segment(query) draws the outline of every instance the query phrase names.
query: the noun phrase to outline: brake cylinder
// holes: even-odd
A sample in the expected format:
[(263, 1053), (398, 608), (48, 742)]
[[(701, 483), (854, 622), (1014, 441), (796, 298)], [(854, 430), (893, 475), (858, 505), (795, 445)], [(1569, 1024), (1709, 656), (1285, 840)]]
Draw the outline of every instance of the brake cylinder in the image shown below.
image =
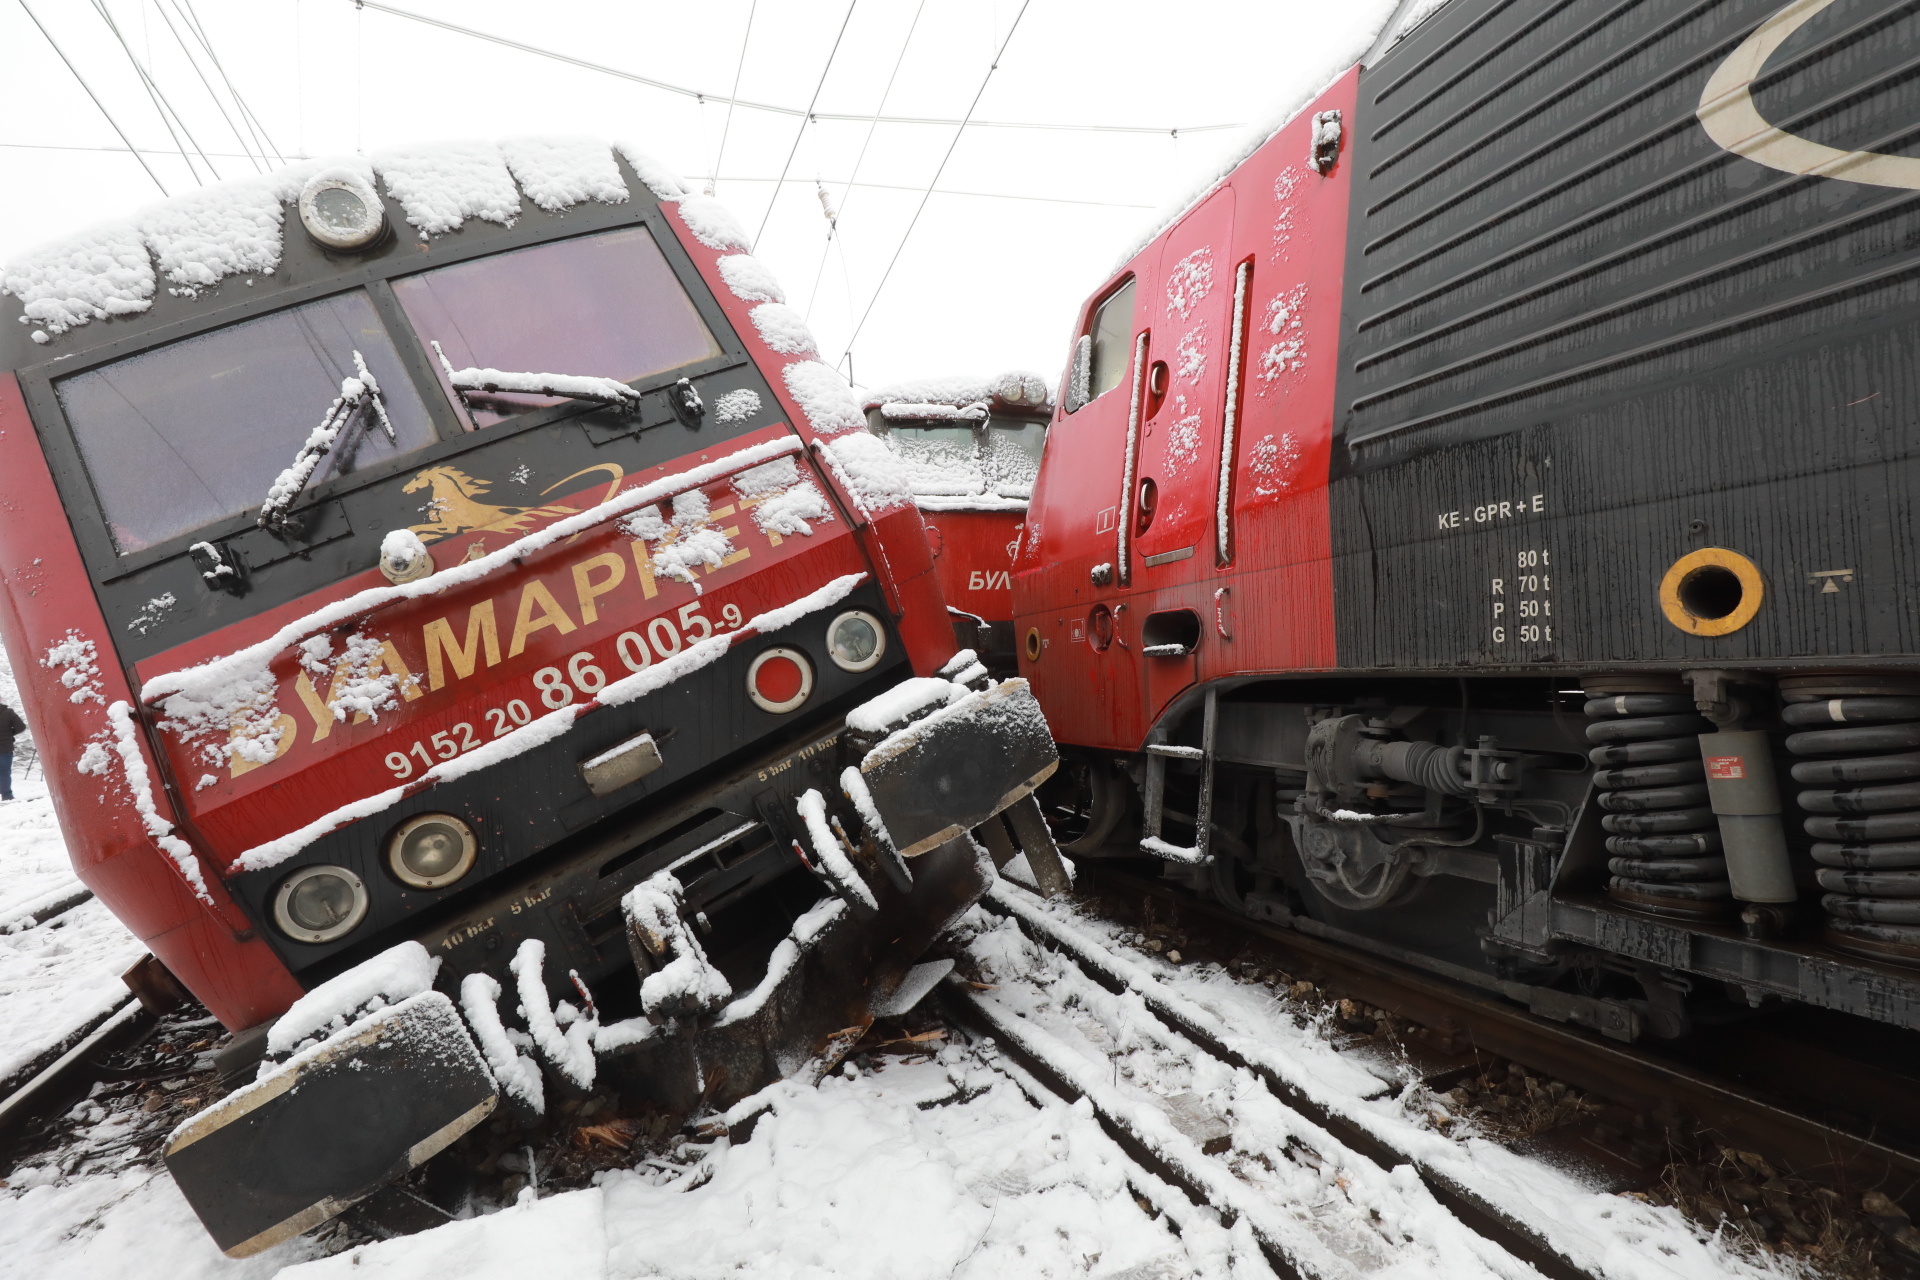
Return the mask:
[(1782, 806), (1766, 733), (1755, 730), (1723, 730), (1698, 736), (1711, 808), (1717, 818), (1732, 896), (1743, 902), (1764, 904), (1789, 903), (1797, 897), (1782, 821)]

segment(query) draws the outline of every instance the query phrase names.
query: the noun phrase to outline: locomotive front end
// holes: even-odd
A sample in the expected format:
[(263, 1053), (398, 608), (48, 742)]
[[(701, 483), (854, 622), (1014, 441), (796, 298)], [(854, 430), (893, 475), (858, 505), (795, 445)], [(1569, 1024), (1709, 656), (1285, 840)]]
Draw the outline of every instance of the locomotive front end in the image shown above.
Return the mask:
[(261, 1063), (258, 1075), (175, 1132), (168, 1165), (222, 1248), (239, 1257), (311, 1228), (442, 1149), (502, 1106), (524, 1120), (603, 1081), (671, 1108), (726, 1105), (779, 1077), (831, 1065), (879, 1011), (912, 1003), (931, 981), (923, 950), (981, 892), (1018, 841), (1039, 869), (1054, 856), (1030, 794), (1056, 766), (1050, 734), (1023, 680), (994, 681), (954, 637), (909, 486), (724, 210), (632, 150), (573, 138), (396, 150), (216, 188), (40, 250), (6, 269), (20, 317), (0, 395), (0, 463), (19, 484), (0, 521), (7, 576), (0, 621), (18, 667), (47, 674), (29, 704), (80, 875)]

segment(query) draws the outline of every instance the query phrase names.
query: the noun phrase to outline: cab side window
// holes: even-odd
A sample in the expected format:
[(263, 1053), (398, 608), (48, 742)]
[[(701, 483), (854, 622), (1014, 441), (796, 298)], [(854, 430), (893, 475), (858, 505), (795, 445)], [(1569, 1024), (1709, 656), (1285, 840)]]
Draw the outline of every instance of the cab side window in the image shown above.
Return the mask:
[(1130, 279), (1097, 307), (1089, 327), (1091, 343), (1087, 399), (1096, 399), (1124, 382), (1131, 357), (1131, 340), (1134, 324), (1136, 281)]

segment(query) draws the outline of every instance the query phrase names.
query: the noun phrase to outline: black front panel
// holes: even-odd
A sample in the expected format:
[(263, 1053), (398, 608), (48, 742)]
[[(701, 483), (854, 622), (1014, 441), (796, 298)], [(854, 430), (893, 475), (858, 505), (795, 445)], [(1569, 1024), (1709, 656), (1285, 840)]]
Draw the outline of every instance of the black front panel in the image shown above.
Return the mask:
[[(291, 970), (310, 985), (409, 937), (435, 942), (477, 910), (489, 923), (459, 941), (487, 935), (475, 953), (527, 936), (545, 936), (553, 953), (587, 977), (629, 964), (617, 916), (608, 916), (610, 933), (590, 938), (587, 921), (613, 909), (620, 894), (676, 857), (756, 817), (755, 797), (773, 789), (787, 806), (806, 785), (832, 787), (844, 760), (823, 775), (766, 766), (837, 732), (845, 712), (911, 673), (897, 634), (888, 639), (889, 659), (867, 673), (847, 673), (830, 659), (826, 646), (826, 627), (845, 609), (860, 608), (882, 617), (886, 610), (878, 589), (869, 581), (836, 606), (805, 615), (787, 628), (740, 643), (717, 660), (632, 703), (597, 710), (551, 743), (419, 794), (319, 838), (281, 865), (234, 875), (227, 883)], [(293, 942), (271, 923), (276, 890), (299, 868), (321, 864), (347, 866), (365, 884), (371, 902), (364, 922), (335, 943)], [(473, 828), (479, 849), (474, 869), (445, 889), (411, 889), (392, 875), (385, 857), (388, 837), (407, 820), (421, 813), (452, 813)], [(807, 703), (789, 714), (770, 713), (752, 704), (746, 674), (756, 655), (779, 645), (808, 655), (816, 682)], [(605, 796), (592, 796), (579, 765), (644, 731), (655, 737), (663, 767)], [(778, 860), (782, 869), (794, 865), (782, 840)], [(702, 821), (677, 830), (690, 811)], [(655, 844), (663, 830), (677, 834)]]
[[(1920, 606), (1904, 589), (1917, 572), (1913, 517), (1920, 281), (1920, 59), (1918, 6), (1834, 0), (1769, 49), (1751, 80), (1735, 72), (1778, 1), (1523, 4), (1509, 0), (1455, 0), (1360, 77), (1336, 427), (1332, 512), (1339, 656), (1343, 666), (1576, 665), (1632, 661), (1739, 662), (1920, 653)], [(1680, 556), (1721, 547), (1751, 559), (1764, 581), (1764, 602), (1750, 623), (1723, 636), (1688, 635), (1662, 613), (1658, 584)], [(1780, 131), (1757, 160), (1731, 154), (1710, 133), (1733, 140), (1753, 111)], [(1826, 157), (1863, 182), (1794, 172)], [(1703, 109), (1702, 92), (1718, 72), (1716, 103)]]

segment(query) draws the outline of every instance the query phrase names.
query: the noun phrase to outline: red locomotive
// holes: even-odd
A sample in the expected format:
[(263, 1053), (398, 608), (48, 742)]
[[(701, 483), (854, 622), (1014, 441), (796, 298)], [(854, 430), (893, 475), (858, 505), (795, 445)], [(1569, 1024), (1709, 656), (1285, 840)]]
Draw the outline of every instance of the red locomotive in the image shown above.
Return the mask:
[(1157, 857), (1166, 873), (1241, 910), (1440, 971), (1616, 1037), (1675, 1036), (1785, 1000), (1913, 1028), (1920, 1017), (1920, 609), (1907, 552), (1919, 531), (1915, 367), (1920, 163), (1901, 155), (1920, 90), (1907, 72), (1920, 24), (1908, 11), (1752, 0), (1709, 6), (1521, 5), (1455, 0), (1336, 79), (1117, 269), (1086, 301), (1012, 579), (1021, 661), (1069, 762), (1058, 776), (1071, 853)]
[(905, 465), (909, 489), (927, 527), (935, 565), (961, 646), (974, 648), (991, 673), (1004, 678), (1016, 669), (1010, 570), (1041, 457), (1052, 407), (1046, 381), (1035, 374), (1012, 370), (990, 380), (961, 376), (898, 383), (868, 392), (864, 406), (870, 431), (890, 442)]
[(630, 148), (567, 138), (416, 147), (296, 168), (183, 196), (47, 246), (9, 264), (0, 381), (0, 622), (80, 877), (262, 1063), (259, 1078), (191, 1119), (169, 1143), (167, 1163), (224, 1250), (243, 1256), (317, 1224), (453, 1141), (499, 1103), (537, 1114), (548, 1088), (586, 1089), (599, 1077), (676, 1106), (723, 1103), (850, 1041), (878, 1004), (924, 990), (919, 951), (991, 878), (967, 832), (1007, 808), (1032, 857), (1049, 853), (1030, 793), (1053, 767), (1053, 746), (1022, 682), (994, 683), (956, 645), (922, 525), (888, 455), (725, 209)]

